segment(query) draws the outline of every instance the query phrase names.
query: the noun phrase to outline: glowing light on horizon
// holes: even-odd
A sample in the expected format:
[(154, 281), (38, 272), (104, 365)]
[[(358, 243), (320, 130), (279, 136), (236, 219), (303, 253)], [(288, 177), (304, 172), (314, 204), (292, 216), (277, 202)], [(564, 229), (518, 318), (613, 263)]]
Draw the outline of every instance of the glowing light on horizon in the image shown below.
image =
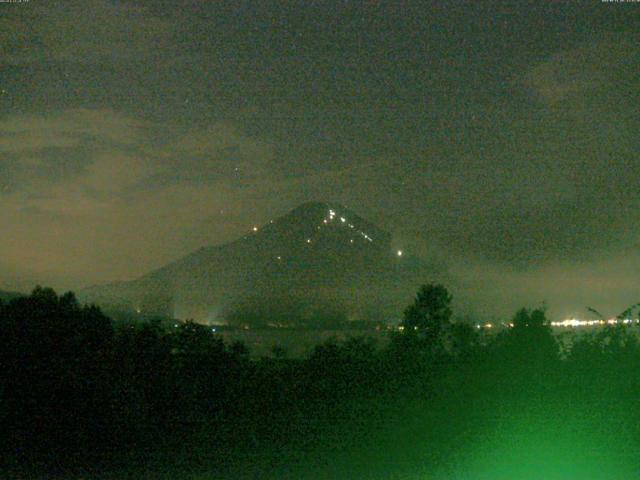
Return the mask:
[(487, 328), (485, 329), (490, 329), (494, 327), (495, 326), (491, 323), (487, 323), (483, 324), (476, 324), (476, 328), (478, 329)]
[(628, 318), (624, 319), (620, 319), (612, 318), (606, 320), (602, 319), (592, 320), (582, 320), (575, 318), (571, 318), (560, 321), (552, 322), (549, 324), (553, 327), (565, 327), (569, 328), (582, 327), (606, 325), (614, 325), (621, 324), (625, 325), (636, 324), (640, 323), (640, 320)]

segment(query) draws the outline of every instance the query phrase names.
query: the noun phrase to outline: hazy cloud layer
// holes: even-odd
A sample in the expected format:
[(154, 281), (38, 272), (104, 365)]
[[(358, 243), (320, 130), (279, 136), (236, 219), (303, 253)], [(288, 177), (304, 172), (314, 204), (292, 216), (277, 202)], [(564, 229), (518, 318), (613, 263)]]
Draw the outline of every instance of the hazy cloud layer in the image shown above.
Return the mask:
[[(7, 258), (15, 258), (21, 251), (39, 250), (38, 268), (65, 271), (67, 275), (82, 275), (90, 266), (92, 259), (100, 258), (93, 273), (97, 282), (106, 270), (123, 277), (133, 276), (208, 242), (206, 238), (189, 238), (202, 220), (216, 214), (224, 216), (221, 222), (206, 229), (206, 234), (219, 233), (230, 226), (224, 217), (225, 204), (238, 202), (249, 180), (260, 183), (274, 158), (273, 148), (267, 143), (247, 137), (230, 124), (216, 124), (205, 130), (189, 131), (161, 145), (154, 144), (145, 133), (151, 126), (111, 111), (63, 111), (51, 116), (9, 117), (2, 123), (1, 164), (3, 174), (2, 219), (4, 226), (26, 241), (16, 242), (4, 237), (3, 250)], [(187, 246), (170, 244), (187, 240)], [(129, 251), (118, 250), (127, 244)], [(235, 209), (227, 208), (229, 214)]]
[(103, 0), (72, 0), (67, 2), (28, 2), (18, 5), (5, 5), (3, 18), (0, 22), (0, 54), (4, 65), (23, 65), (46, 62), (92, 63), (122, 61), (134, 61), (155, 56), (174, 45), (173, 33), (176, 26), (175, 22), (151, 15), (145, 7)]
[(636, 105), (640, 104), (640, 52), (632, 18), (613, 5), (597, 6), (567, 23), (565, 6), (548, 6), (519, 12), (475, 6), (464, 9), (343, 9), (339, 15), (308, 8), (246, 8), (217, 2), (85, 2), (0, 4), (0, 283), (0, 288), (22, 288), (38, 281), (68, 288), (137, 276), (204, 245), (226, 242), (307, 200), (337, 200), (396, 234), (395, 246), (447, 263), (455, 275), (460, 305), (489, 315), (518, 303), (548, 302), (560, 315), (595, 298), (612, 311), (633, 296), (640, 225), (640, 146)]

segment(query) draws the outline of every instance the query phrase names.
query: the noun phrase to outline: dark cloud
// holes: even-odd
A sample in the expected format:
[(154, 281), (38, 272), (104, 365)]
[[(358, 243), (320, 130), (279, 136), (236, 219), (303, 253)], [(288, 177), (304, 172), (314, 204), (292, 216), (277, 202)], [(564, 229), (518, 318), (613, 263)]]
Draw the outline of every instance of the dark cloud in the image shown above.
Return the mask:
[(379, 6), (374, 8), (266, 5), (248, 7), (240, 2), (85, 2), (0, 4), (0, 223), (11, 235), (0, 238), (0, 263), (14, 280), (21, 276), (35, 282), (50, 278), (68, 287), (134, 277), (203, 245), (225, 242), (305, 201), (323, 199), (340, 202), (395, 233), (397, 244), (449, 265), (457, 275), (460, 303), (488, 314), (499, 310), (496, 304), (531, 303), (546, 299), (563, 305), (558, 314), (589, 297), (607, 290), (616, 305), (630, 296), (637, 259), (621, 260), (636, 248), (640, 237), (640, 194), (636, 184), (640, 174), (637, 106), (640, 89), (636, 20), (627, 8), (605, 3), (585, 8), (547, 3), (513, 8), (491, 4), (449, 6)]
[(602, 38), (598, 38), (590, 44), (555, 54), (531, 68), (524, 79), (525, 85), (529, 86), (538, 99), (550, 106), (555, 106), (561, 102), (566, 101), (579, 104), (588, 101), (593, 94), (606, 94), (613, 89), (626, 90), (636, 79), (633, 65), (639, 56), (637, 35), (620, 35), (608, 34)]
[(119, 61), (131, 62), (150, 57), (155, 58), (164, 50), (173, 46), (173, 32), (177, 23), (151, 15), (145, 7), (104, 0), (84, 0), (50, 4), (30, 2), (20, 5), (5, 5), (0, 31), (0, 53), (3, 65), (22, 65), (57, 62), (90, 64)]

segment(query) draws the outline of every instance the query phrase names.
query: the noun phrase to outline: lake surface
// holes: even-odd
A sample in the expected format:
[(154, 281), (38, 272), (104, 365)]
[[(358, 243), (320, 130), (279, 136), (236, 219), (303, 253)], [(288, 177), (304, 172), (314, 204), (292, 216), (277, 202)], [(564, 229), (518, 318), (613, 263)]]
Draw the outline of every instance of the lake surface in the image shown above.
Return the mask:
[(368, 337), (374, 339), (378, 348), (385, 346), (389, 340), (390, 331), (384, 330), (324, 330), (270, 329), (258, 329), (254, 330), (242, 330), (224, 331), (220, 333), (227, 344), (238, 340), (244, 342), (249, 349), (252, 356), (258, 357), (271, 355), (274, 346), (281, 347), (285, 350), (287, 357), (303, 357), (311, 353), (315, 346), (333, 338), (340, 340), (359, 337)]

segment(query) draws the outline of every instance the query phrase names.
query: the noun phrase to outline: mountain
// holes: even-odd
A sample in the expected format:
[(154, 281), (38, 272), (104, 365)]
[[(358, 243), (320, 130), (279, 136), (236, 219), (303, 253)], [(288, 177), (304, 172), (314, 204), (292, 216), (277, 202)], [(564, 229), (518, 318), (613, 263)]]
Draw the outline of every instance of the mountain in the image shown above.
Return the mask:
[(402, 305), (393, 300), (400, 295), (406, 305), (407, 293), (401, 287), (409, 281), (411, 295), (426, 269), (425, 263), (392, 250), (390, 234), (370, 223), (342, 205), (324, 202), (314, 202), (301, 205), (286, 215), (254, 229), (238, 240), (221, 245), (205, 247), (136, 280), (88, 288), (80, 292), (81, 299), (104, 305), (128, 307), (140, 312), (170, 315), (179, 318), (192, 318), (200, 322), (223, 323), (329, 324), (347, 319), (383, 319), (392, 314), (400, 315)]

